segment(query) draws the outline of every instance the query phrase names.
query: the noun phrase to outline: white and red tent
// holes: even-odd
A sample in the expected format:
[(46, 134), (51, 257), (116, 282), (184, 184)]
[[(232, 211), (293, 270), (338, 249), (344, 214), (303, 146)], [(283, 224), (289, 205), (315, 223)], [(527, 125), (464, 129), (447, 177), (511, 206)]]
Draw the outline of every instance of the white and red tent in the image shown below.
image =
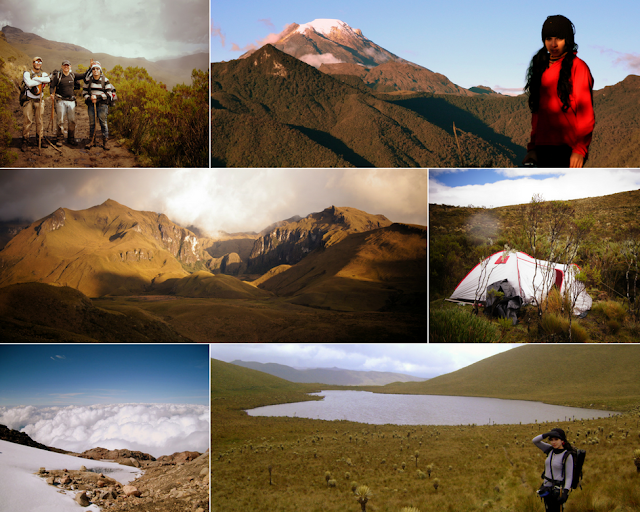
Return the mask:
[(574, 314), (579, 315), (591, 308), (592, 300), (586, 291), (584, 284), (576, 280), (575, 276), (580, 269), (576, 265), (556, 264), (542, 260), (537, 260), (522, 252), (509, 252), (501, 251), (492, 255), (474, 267), (458, 285), (448, 300), (455, 302), (473, 302), (477, 300), (484, 304), (486, 297), (486, 289), (489, 284), (506, 279), (523, 300), (523, 304), (533, 303), (535, 298), (540, 302), (545, 298), (553, 286), (557, 286), (562, 294), (568, 291), (573, 296), (578, 296), (574, 308)]

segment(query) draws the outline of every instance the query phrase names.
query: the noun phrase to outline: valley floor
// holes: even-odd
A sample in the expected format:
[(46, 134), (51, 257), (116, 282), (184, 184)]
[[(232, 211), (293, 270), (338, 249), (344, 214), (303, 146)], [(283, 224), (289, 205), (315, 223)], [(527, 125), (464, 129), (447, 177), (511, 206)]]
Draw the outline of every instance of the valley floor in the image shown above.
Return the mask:
[(154, 316), (169, 325), (182, 336), (196, 342), (325, 342), (367, 341), (371, 342), (396, 341), (422, 341), (426, 338), (427, 326), (426, 314), (417, 312), (340, 312), (296, 305), (277, 298), (261, 300), (240, 300), (155, 297), (125, 297), (93, 299), (94, 306), (108, 310), (133, 315), (141, 311)]

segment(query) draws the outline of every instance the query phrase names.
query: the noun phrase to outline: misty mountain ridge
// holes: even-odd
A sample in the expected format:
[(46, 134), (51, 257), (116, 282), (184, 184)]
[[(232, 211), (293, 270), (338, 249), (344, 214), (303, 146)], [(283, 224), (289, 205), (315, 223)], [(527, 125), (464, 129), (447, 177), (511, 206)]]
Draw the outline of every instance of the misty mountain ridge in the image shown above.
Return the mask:
[(358, 386), (363, 385), (382, 386), (395, 382), (421, 382), (427, 379), (399, 373), (391, 372), (349, 370), (335, 367), (331, 368), (312, 368), (298, 369), (285, 365), (274, 363), (264, 363), (235, 360), (231, 364), (259, 371), (296, 383), (318, 383), (332, 385)]
[(69, 43), (48, 40), (34, 33), (27, 33), (16, 27), (4, 26), (2, 32), (10, 46), (27, 56), (18, 58), (16, 64), (26, 64), (27, 69), (31, 68), (31, 60), (36, 54), (43, 59), (43, 70), (49, 73), (54, 69), (60, 69), (61, 62), (66, 59), (70, 60), (72, 64), (72, 70), (76, 70), (79, 63), (88, 68), (91, 58), (100, 62), (108, 78), (109, 70), (119, 64), (124, 70), (128, 67), (144, 67), (156, 81), (166, 84), (169, 90), (179, 83), (191, 84), (192, 69), (207, 69), (209, 65), (209, 58), (207, 52), (184, 56), (152, 61), (142, 57), (134, 58), (119, 57), (104, 53), (94, 53), (89, 49)]

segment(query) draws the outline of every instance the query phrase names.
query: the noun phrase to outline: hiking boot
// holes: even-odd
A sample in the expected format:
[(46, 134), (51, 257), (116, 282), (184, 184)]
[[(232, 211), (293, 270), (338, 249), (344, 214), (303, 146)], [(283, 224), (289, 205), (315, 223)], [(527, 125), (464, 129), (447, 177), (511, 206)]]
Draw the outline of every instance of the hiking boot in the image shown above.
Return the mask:
[(22, 152), (26, 152), (28, 147), (28, 144), (26, 139), (24, 138), (22, 138), (21, 149)]
[(91, 148), (93, 145), (93, 133), (90, 133), (89, 136), (89, 140), (85, 146), (85, 149), (91, 149)]
[(110, 148), (108, 146), (108, 140), (105, 136), (105, 138), (103, 138), (103, 150), (110, 150)]
[(68, 144), (69, 144), (73, 146), (77, 146), (78, 144), (75, 138), (75, 130), (69, 130), (68, 133)]
[(62, 147), (63, 137), (63, 135), (57, 135), (55, 141), (55, 146), (58, 147)]

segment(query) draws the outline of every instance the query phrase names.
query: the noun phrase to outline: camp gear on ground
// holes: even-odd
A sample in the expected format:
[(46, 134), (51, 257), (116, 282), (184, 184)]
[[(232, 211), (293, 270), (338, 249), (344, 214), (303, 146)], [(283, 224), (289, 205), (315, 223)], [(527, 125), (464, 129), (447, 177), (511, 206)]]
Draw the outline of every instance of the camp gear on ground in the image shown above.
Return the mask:
[(507, 280), (521, 299), (523, 305), (542, 302), (554, 286), (558, 287), (561, 294), (568, 292), (576, 301), (573, 310), (574, 314), (578, 315), (592, 308), (592, 300), (586, 291), (585, 285), (574, 278), (580, 269), (575, 264), (569, 265), (534, 259), (530, 256), (522, 252), (508, 253), (501, 251), (490, 256), (474, 267), (458, 285), (448, 300), (454, 302), (460, 302), (472, 304), (478, 301), (484, 305), (487, 299), (487, 288), (489, 284)]

